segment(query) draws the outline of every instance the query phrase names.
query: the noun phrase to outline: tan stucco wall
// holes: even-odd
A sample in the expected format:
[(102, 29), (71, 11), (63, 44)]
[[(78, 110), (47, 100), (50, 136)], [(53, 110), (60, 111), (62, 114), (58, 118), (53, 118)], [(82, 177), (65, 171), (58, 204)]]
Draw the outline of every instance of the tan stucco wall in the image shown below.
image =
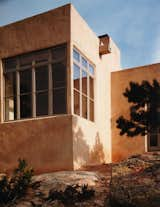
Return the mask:
[(160, 64), (152, 64), (154, 65), (149, 65), (125, 70), (114, 72), (112, 74), (111, 85), (112, 83), (112, 137), (112, 157), (113, 161), (118, 161), (127, 157), (130, 155), (144, 152), (145, 150), (145, 138), (140, 136), (133, 138), (129, 138), (125, 136), (120, 137), (119, 133), (119, 129), (116, 128), (116, 122), (117, 118), (121, 115), (128, 117), (129, 115), (129, 105), (126, 98), (122, 95), (122, 94), (129, 85), (129, 81), (137, 82), (141, 83), (144, 80), (152, 81), (154, 79), (158, 79), (156, 80), (160, 81)]
[[(104, 55), (100, 57), (99, 54), (99, 39), (93, 31), (89, 27), (87, 24), (78, 13), (71, 5), (71, 48), (75, 47), (95, 65), (95, 113), (94, 111), (95, 117), (95, 127), (97, 131), (100, 141), (103, 145), (104, 157), (105, 162), (111, 162), (111, 127), (110, 123), (111, 113), (111, 71), (115, 69), (120, 69), (120, 54), (119, 50), (111, 38), (110, 43), (111, 53)], [(92, 127), (87, 127), (86, 129), (87, 133), (86, 137), (90, 137), (87, 135), (93, 132)], [(94, 132), (94, 135), (91, 135), (92, 139), (92, 146), (95, 142), (96, 138), (96, 132)], [(71, 55), (71, 63), (73, 61)], [(73, 74), (73, 69), (71, 65), (72, 72)], [(73, 99), (72, 102), (73, 105)], [(81, 122), (82, 124), (82, 119)]]
[(73, 164), (72, 160), (73, 156), (72, 137), (72, 117), (68, 115), (62, 115), (62, 116), (43, 118), (41, 118), (34, 120), (19, 121), (7, 123), (0, 124), (0, 172), (5, 170), (9, 171), (13, 169), (17, 164), (18, 158), (22, 158), (26, 159), (29, 164), (33, 167), (36, 173), (49, 172), (56, 170), (69, 170), (73, 169)]
[(0, 58), (3, 58), (23, 53), (32, 51), (46, 48), (55, 45), (67, 42), (70, 40), (70, 4), (67, 5), (36, 16), (28, 18), (24, 20), (7, 25), (0, 28)]
[(74, 169), (78, 169), (80, 167), (84, 165), (96, 164), (103, 163), (105, 160), (105, 153), (103, 144), (98, 130), (95, 123), (92, 122), (78, 116), (73, 116), (72, 122), (73, 142), (73, 157)]

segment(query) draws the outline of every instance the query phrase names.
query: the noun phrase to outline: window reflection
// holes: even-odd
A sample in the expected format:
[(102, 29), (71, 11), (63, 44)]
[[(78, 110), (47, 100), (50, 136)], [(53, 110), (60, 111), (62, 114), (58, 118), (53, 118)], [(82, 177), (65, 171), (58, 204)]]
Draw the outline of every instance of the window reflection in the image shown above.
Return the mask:
[(74, 65), (74, 87), (75, 89), (80, 90), (80, 67), (75, 64)]
[[(90, 64), (88, 60), (81, 55), (75, 48), (73, 51), (73, 71), (74, 89), (74, 113), (92, 121), (94, 121), (94, 67)], [(81, 107), (81, 111), (80, 109)]]
[(5, 102), (5, 120), (13, 120), (23, 118), (29, 118), (35, 116), (47, 115), (56, 114), (66, 113), (66, 91), (67, 87), (66, 54), (66, 45), (61, 45), (55, 47), (17, 56), (12, 58), (8, 58), (3, 61), (4, 70), (5, 88), (5, 94), (4, 98)]

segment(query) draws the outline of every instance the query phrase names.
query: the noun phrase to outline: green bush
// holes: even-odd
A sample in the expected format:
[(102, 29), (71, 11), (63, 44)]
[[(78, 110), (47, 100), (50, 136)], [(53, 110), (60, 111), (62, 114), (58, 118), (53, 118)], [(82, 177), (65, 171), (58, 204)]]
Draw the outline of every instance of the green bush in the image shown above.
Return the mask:
[(0, 204), (6, 204), (15, 200), (23, 196), (25, 193), (31, 181), (31, 179), (33, 175), (33, 169), (28, 167), (27, 163), (25, 160), (21, 159), (17, 160), (19, 161), (18, 167), (15, 169), (11, 177), (10, 177), (6, 175), (3, 176), (0, 181)]

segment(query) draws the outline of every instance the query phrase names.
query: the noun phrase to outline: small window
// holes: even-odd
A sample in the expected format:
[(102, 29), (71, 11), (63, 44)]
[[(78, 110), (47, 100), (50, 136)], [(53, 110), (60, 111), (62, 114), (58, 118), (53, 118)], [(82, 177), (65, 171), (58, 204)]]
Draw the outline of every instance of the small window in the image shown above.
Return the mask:
[(27, 66), (31, 67), (33, 59), (33, 54), (32, 53), (30, 54), (21, 55), (19, 58), (20, 67)]
[(36, 78), (36, 91), (44, 90), (48, 90), (48, 66), (43, 66), (36, 68), (35, 76)]
[(80, 67), (75, 64), (74, 65), (74, 87), (75, 89), (80, 90)]
[(56, 114), (65, 114), (66, 112), (66, 90), (65, 88), (63, 89), (55, 89), (53, 92), (53, 113)]
[(53, 88), (65, 87), (66, 83), (66, 66), (63, 61), (61, 62), (59, 62), (52, 65), (52, 76), (53, 84)]
[(85, 68), (87, 68), (87, 64), (88, 65), (87, 61), (83, 56), (82, 58), (82, 66)]
[(89, 82), (90, 94), (90, 98), (93, 99), (94, 99), (94, 81), (93, 77), (90, 76), (89, 78)]
[(60, 46), (58, 47), (56, 47), (52, 49), (52, 54), (53, 62), (55, 62), (60, 61), (65, 59), (66, 55), (66, 47)]
[(74, 59), (78, 62), (80, 62), (80, 54), (75, 50), (73, 50), (73, 55)]
[(5, 76), (5, 96), (7, 97), (12, 96), (16, 96), (16, 73), (14, 72), (10, 72), (12, 73), (6, 73)]
[(17, 112), (16, 107), (17, 101), (16, 97), (9, 97), (5, 99), (5, 120), (8, 121), (17, 119)]
[(94, 75), (94, 70), (93, 66), (89, 64), (89, 71), (91, 75)]
[(87, 104), (87, 97), (83, 95), (82, 96), (82, 117), (87, 119), (88, 115)]
[(94, 103), (91, 99), (90, 101), (90, 120), (93, 121), (94, 121)]
[(156, 134), (151, 134), (150, 137), (150, 145), (151, 147), (155, 147), (158, 146), (158, 134), (154, 133)]
[(74, 113), (78, 115), (80, 115), (80, 93), (76, 91), (74, 91)]
[(5, 72), (11, 71), (12, 70), (16, 70), (17, 60), (16, 58), (8, 58), (4, 60), (4, 68)]
[(26, 94), (28, 95), (21, 95), (20, 98), (20, 117), (23, 118), (28, 118), (32, 117), (32, 98), (31, 94)]
[(47, 50), (41, 50), (43, 51), (39, 51), (34, 54), (34, 59), (36, 64), (46, 62), (50, 61), (49, 60), (49, 51)]
[(86, 96), (87, 94), (87, 72), (83, 70), (82, 71), (82, 94), (83, 92)]
[(40, 92), (36, 94), (36, 115), (38, 116), (47, 115), (48, 113), (48, 91), (46, 92)]
[(30, 93), (32, 90), (32, 73), (31, 69), (29, 70), (20, 71), (20, 91), (21, 95), (23, 93)]

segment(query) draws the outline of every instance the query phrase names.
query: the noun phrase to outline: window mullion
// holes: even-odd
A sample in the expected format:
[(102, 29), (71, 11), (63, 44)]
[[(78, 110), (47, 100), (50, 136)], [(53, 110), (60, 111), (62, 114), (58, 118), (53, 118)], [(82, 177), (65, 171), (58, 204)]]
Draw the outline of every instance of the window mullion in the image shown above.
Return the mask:
[(89, 74), (87, 71), (87, 118), (89, 121), (90, 117), (90, 85), (89, 78)]
[(52, 66), (51, 61), (52, 63), (52, 56), (51, 51), (50, 49), (49, 58), (48, 73), (48, 85), (49, 89), (48, 94), (48, 102), (49, 106), (48, 107), (49, 111), (49, 115), (52, 115), (53, 113), (53, 86), (52, 81), (53, 83), (52, 76)]
[(32, 61), (32, 116), (35, 117), (36, 117), (36, 84), (35, 77), (36, 79), (35, 74), (35, 61)]
[[(82, 67), (80, 67), (80, 116), (82, 116)], [(81, 58), (80, 56), (80, 60), (81, 62)]]
[(20, 119), (20, 78), (19, 71), (20, 67), (19, 60), (17, 57), (16, 73), (16, 92), (17, 106), (16, 105), (17, 109), (17, 119)]

